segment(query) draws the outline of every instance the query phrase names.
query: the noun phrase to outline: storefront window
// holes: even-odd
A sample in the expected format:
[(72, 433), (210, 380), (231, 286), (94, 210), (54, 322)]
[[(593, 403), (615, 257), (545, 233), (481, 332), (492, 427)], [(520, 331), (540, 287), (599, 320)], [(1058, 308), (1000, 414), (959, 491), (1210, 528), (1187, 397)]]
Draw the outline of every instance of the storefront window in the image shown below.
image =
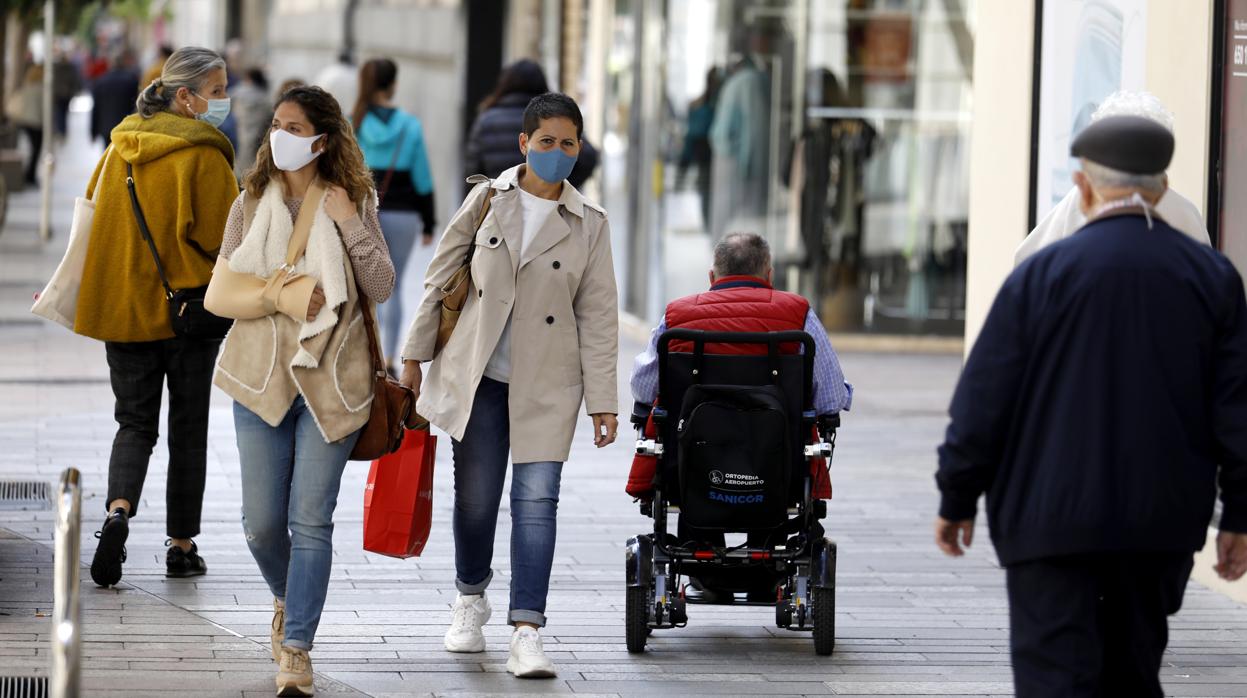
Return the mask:
[[(617, 4), (615, 42), (632, 46), (633, 88), (606, 95), (608, 140), (625, 145), (632, 167), (618, 166), (628, 181), (603, 182), (606, 192), (627, 189), (630, 243), (625, 308), (652, 320), (668, 299), (705, 289), (714, 241), (733, 231), (764, 234), (773, 248), (776, 286), (806, 294), (832, 331), (962, 332), (964, 301), (972, 35), (966, 12), (970, 0), (620, 0)], [(610, 120), (626, 110), (632, 125)], [(623, 27), (640, 34), (624, 38)]]
[(963, 327), (968, 216), (968, 165), (973, 46), (968, 3), (934, 0), (856, 0), (845, 3), (813, 3), (810, 26), (807, 121), (803, 138), (807, 171), (804, 178), (802, 232), (810, 255), (805, 291), (818, 297), (827, 324), (836, 328), (959, 334)]

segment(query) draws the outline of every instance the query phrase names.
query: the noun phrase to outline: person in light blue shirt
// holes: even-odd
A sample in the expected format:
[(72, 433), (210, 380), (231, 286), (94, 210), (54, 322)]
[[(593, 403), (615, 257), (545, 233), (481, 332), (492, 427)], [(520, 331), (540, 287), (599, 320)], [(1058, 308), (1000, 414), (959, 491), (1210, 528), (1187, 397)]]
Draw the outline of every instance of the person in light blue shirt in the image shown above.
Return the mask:
[[(806, 308), (801, 329), (813, 338), (815, 345), (813, 381), (813, 407), (819, 415), (828, 415), (850, 410), (854, 389), (846, 381), (836, 353), (821, 322), (805, 300), (785, 292), (771, 290), (772, 271), (769, 248), (765, 240), (758, 235), (736, 233), (726, 237), (715, 246), (714, 267), (710, 272), (710, 291), (698, 295), (703, 307), (711, 303), (753, 303), (757, 301), (738, 298), (753, 288), (779, 304), (785, 298), (805, 304)], [(630, 383), (634, 400), (649, 405), (654, 404), (658, 391), (658, 339), (669, 327), (669, 311), (653, 331), (646, 349), (636, 357)], [(729, 326), (697, 329), (714, 329), (722, 331), (766, 331), (775, 329), (772, 323), (742, 315), (733, 318)]]

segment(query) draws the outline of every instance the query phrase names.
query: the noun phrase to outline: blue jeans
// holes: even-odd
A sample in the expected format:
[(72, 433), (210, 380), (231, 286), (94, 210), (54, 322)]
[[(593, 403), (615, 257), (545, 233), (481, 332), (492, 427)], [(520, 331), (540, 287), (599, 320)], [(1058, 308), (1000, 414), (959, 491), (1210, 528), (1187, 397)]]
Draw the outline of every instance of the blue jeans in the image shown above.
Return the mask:
[[(463, 594), (480, 594), (487, 588), (492, 578), (491, 566), (496, 526), (509, 456), (508, 384), (483, 377), (475, 395), (471, 413), (462, 441), (453, 441), (455, 498), (453, 518), (457, 589)], [(546, 620), (545, 612), (556, 537), (556, 519), (562, 462), (514, 463), (511, 490), (511, 551), (512, 576), (508, 622), (513, 625), (522, 622), (544, 627)]]
[(240, 404), (234, 403), (234, 419), (241, 466), (243, 527), (248, 545), (274, 597), (285, 600), (285, 646), (310, 650), (326, 599), (331, 567), (333, 520), (343, 471), (359, 431), (335, 443), (326, 443), (303, 399), (298, 396), (280, 425), (273, 428)]
[(415, 242), (423, 228), (422, 220), (418, 212), (406, 210), (380, 210), (378, 214), (380, 226), (389, 251), (395, 272), (395, 285), (393, 295), (384, 303), (379, 305), (377, 310), (381, 332), (383, 358), (388, 360), (394, 357), (396, 361), (399, 350), (398, 345), (403, 322), (402, 279)]

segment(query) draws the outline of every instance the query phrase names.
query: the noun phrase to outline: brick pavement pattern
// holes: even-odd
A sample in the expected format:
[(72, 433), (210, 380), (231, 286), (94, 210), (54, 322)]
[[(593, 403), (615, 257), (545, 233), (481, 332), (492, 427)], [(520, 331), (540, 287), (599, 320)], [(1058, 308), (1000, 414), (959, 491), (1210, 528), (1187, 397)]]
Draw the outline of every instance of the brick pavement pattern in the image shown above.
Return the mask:
[[(837, 647), (833, 657), (816, 657), (809, 635), (776, 629), (769, 608), (690, 606), (688, 628), (655, 632), (644, 655), (628, 655), (623, 640), (623, 543), (650, 526), (623, 492), (631, 442), (629, 431), (613, 446), (597, 452), (583, 422), (565, 473), (545, 647), (559, 669), (558, 679), (519, 681), (505, 672), (507, 629), (499, 612), (487, 627), (488, 651), (480, 655), (451, 655), (440, 645), (454, 593), (449, 445), (443, 438), (437, 464), (433, 539), (421, 558), (403, 561), (364, 553), (360, 547), (364, 464), (348, 465), (336, 520), (334, 572), (313, 656), (320, 695), (394, 696), (458, 694), (713, 695), (1008, 695), (1011, 691), (1004, 582), (982, 525), (968, 557), (953, 562), (937, 552), (929, 532), (937, 501), (933, 480), (934, 450), (945, 424), (944, 411), (961, 362), (957, 356), (849, 354), (841, 357), (858, 396), (844, 422), (833, 468), (835, 493), (826, 527), (839, 544)], [(268, 656), (269, 594), (247, 550), (239, 521), (239, 474), (228, 398), (216, 392), (210, 420), (209, 469), (201, 545), (210, 573), (192, 581), (163, 578), (165, 442), (156, 446), (140, 516), (132, 521), (124, 580), (117, 589), (96, 589), (86, 573), (103, 513), (107, 462), (114, 426), (103, 346), (29, 316), (30, 296), (50, 274), (65, 243), (70, 204), (94, 160), (84, 143), (71, 140), (56, 181), (57, 239), (44, 248), (35, 237), (36, 193), (16, 194), (0, 248), (0, 477), (54, 481), (65, 466), (78, 467), (84, 474), (83, 564), (84, 686), (90, 696), (146, 696), (182, 691), (199, 696), (271, 696), (274, 667)], [(46, 674), (51, 593), (51, 512), (8, 511), (0, 511), (0, 674)], [(1247, 695), (1247, 608), (1192, 581), (1182, 612), (1173, 619), (1170, 647), (1162, 672), (1168, 694), (1184, 696)], [(509, 526), (504, 497), (491, 595), (497, 609), (507, 604)], [(622, 381), (638, 344), (626, 341), (621, 352)]]

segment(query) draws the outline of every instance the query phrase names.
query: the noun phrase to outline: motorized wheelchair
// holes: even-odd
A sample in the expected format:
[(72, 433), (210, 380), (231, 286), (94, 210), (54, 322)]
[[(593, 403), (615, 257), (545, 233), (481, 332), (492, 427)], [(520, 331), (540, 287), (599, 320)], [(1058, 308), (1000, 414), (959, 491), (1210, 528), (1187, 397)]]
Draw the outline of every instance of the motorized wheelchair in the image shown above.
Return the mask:
[[(682, 578), (714, 579), (717, 587), (739, 593), (763, 575), (775, 597), (750, 605), (774, 605), (777, 627), (813, 631), (816, 654), (831, 655), (835, 642), (835, 588), (836, 544), (825, 536), (820, 520), (826, 516), (826, 501), (812, 498), (812, 460), (822, 458), (823, 467), (829, 467), (840, 417), (817, 417), (812, 408), (814, 341), (802, 331), (743, 333), (672, 329), (658, 339), (659, 394), (655, 406), (636, 404), (631, 420), (638, 430), (637, 455), (657, 457), (652, 498), (641, 501), (641, 512), (653, 519), (653, 531), (630, 538), (626, 547), (626, 639), (629, 652), (643, 652), (651, 631), (686, 626), (689, 599)], [(713, 533), (684, 540), (668, 531), (668, 513), (684, 516), (679, 528)], [(746, 543), (730, 547), (724, 542), (723, 533), (748, 533)], [(645, 424), (653, 416), (653, 438), (646, 437)]]

